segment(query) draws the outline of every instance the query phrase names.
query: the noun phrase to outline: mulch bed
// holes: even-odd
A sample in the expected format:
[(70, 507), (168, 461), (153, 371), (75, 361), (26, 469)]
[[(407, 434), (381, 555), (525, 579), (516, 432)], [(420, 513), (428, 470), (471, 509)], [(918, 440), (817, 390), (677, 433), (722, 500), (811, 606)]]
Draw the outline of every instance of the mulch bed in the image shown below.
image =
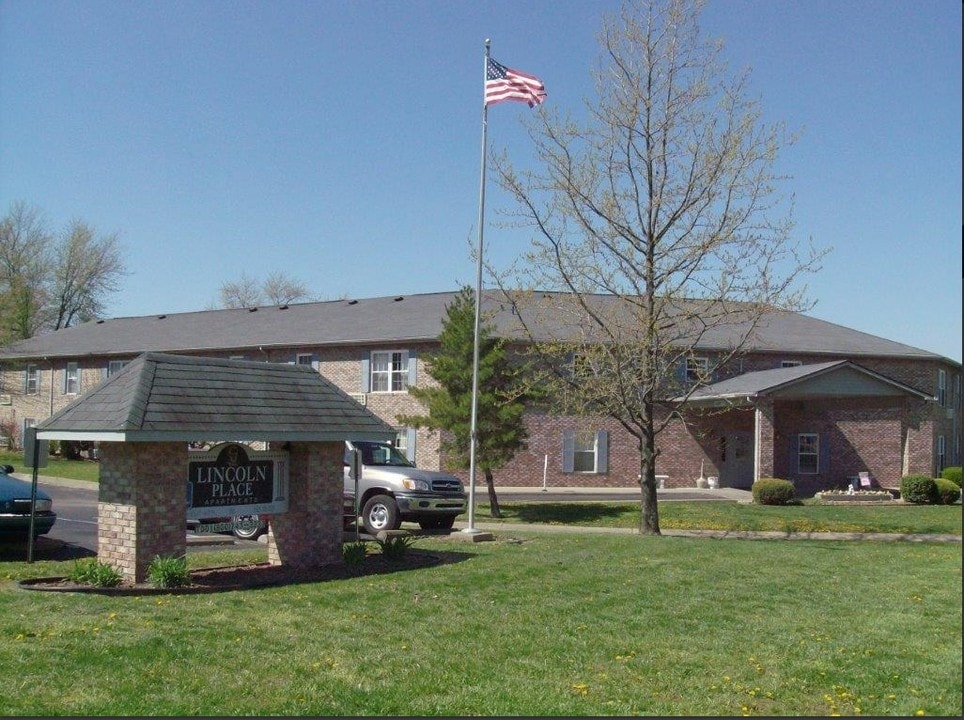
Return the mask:
[(442, 560), (438, 555), (410, 550), (403, 557), (389, 560), (380, 554), (368, 555), (357, 567), (349, 567), (343, 564), (322, 566), (317, 568), (299, 569), (262, 563), (190, 570), (191, 582), (188, 586), (176, 588), (161, 588), (149, 583), (126, 583), (110, 588), (75, 583), (63, 577), (27, 579), (19, 581), (18, 585), (23, 589), (37, 591), (72, 592), (119, 595), (198, 594), (321, 582), (392, 573), (423, 568), (439, 564)]

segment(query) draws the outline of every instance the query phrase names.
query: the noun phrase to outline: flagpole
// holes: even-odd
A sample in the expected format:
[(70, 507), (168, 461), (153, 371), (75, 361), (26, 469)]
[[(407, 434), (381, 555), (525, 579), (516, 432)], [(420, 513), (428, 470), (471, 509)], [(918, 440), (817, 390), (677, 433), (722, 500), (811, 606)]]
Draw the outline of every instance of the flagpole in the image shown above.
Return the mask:
[(483, 96), (482, 139), (479, 204), (477, 256), (475, 299), (472, 381), (469, 468), (469, 490), (468, 527), (463, 532), (472, 533), (476, 532), (475, 523), (475, 504), (477, 429), (477, 418), (480, 332), (484, 223), (485, 186), (487, 145), (487, 106), (484, 95), (486, 86), (488, 62), (490, 51), (490, 38), (485, 40), (485, 53), (483, 65)]

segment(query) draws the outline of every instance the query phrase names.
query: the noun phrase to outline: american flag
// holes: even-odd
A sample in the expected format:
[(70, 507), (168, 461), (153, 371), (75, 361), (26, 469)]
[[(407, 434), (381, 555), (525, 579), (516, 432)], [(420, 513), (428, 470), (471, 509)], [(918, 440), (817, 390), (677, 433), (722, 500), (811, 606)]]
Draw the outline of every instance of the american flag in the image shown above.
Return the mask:
[(533, 107), (543, 101), (547, 95), (542, 81), (533, 76), (504, 66), (492, 59), (487, 57), (485, 92), (485, 106), (505, 101), (522, 101)]

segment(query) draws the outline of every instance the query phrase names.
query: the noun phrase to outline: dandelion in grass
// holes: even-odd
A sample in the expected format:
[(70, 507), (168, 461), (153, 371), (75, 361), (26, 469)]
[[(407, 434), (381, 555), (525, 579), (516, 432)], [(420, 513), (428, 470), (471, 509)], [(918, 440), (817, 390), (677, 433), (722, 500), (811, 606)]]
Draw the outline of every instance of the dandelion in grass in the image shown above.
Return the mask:
[(589, 694), (589, 686), (584, 683), (575, 683), (571, 685), (571, 689), (573, 693), (578, 695), (585, 696)]

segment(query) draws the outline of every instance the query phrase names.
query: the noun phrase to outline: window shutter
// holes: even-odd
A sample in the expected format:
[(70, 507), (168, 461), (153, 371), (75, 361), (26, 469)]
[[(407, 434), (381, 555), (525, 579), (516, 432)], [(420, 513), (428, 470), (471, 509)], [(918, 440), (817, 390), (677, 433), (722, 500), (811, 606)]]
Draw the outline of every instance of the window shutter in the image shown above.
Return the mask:
[(407, 382), (409, 387), (413, 387), (416, 386), (416, 381), (417, 355), (415, 351), (408, 351), (408, 377)]
[(108, 377), (109, 370), (109, 366), (104, 366), (101, 370), (101, 379), (102, 381), (107, 379)]
[(680, 361), (680, 362), (677, 368), (676, 377), (677, 375), (677, 381), (682, 385), (687, 385), (687, 362), (685, 358)]
[(311, 359), (311, 368), (317, 372), (320, 371), (320, 360), (318, 354), (312, 354)]
[(601, 430), (596, 433), (596, 471), (600, 474), (607, 474), (609, 470), (608, 465), (608, 431)]
[(68, 370), (66, 367), (63, 371), (62, 382), (62, 391), (65, 395), (68, 390)]
[(788, 467), (790, 475), (796, 475), (799, 471), (798, 442), (799, 444), (798, 435), (791, 435), (788, 441)]
[(821, 475), (827, 475), (830, 471), (830, 445), (829, 440), (826, 434), (818, 434), (819, 452), (819, 466), (818, 470)]
[(26, 396), (28, 390), (29, 378), (29, 366), (24, 369), (23, 376), (23, 392)]
[(406, 433), (406, 457), (410, 462), (415, 463), (416, 453), (416, 428), (407, 428)]
[(367, 356), (361, 359), (361, 392), (366, 393), (370, 392), (370, 383), (371, 379), (370, 374), (370, 357)]
[(572, 473), (574, 470), (574, 446), (575, 432), (571, 430), (567, 430), (563, 432), (563, 449), (562, 468), (564, 473)]

